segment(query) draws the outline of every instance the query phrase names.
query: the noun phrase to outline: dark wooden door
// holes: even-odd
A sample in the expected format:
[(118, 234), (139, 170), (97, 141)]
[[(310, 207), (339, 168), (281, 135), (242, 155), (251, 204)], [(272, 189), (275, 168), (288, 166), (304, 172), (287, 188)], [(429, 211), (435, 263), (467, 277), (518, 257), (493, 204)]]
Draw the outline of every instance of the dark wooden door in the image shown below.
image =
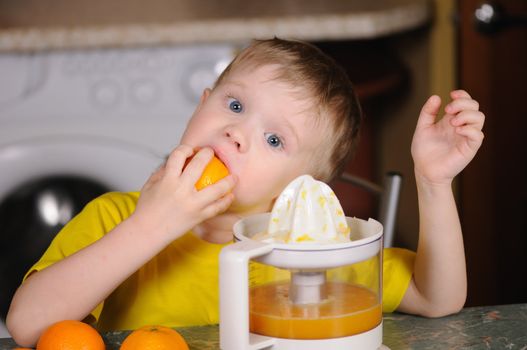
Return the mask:
[(460, 0), (458, 4), (459, 16), (459, 85), (470, 92), (480, 103), (481, 109), (486, 115), (484, 130), (485, 138), (481, 150), (473, 161), (460, 176), (460, 208), (464, 233), (467, 262), (469, 290), (467, 305), (483, 305), (527, 302), (527, 62), (527, 28), (525, 21), (527, 14), (527, 0), (505, 0), (493, 2), (495, 10), (502, 8), (497, 25), (483, 26), (483, 31), (478, 31), (474, 23), (476, 10), (480, 18), (487, 20), (494, 10), (482, 4), (482, 0)]

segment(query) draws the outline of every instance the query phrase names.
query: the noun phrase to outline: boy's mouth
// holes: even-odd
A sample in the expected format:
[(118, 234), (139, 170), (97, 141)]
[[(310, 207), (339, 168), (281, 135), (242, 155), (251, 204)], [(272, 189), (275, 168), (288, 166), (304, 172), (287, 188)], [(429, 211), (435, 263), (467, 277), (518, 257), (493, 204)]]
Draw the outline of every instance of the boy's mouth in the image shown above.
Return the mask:
[(226, 166), (229, 171), (230, 174), (231, 172), (231, 167), (227, 158), (223, 152), (223, 151), (218, 148), (215, 146), (210, 146), (213, 150), (216, 157)]

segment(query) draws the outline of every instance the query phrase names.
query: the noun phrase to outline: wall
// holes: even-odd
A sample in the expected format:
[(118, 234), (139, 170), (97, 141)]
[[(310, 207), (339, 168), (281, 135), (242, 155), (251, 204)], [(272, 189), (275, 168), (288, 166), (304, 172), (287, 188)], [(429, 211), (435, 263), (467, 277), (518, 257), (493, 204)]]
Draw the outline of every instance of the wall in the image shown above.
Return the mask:
[(384, 121), (379, 126), (377, 137), (379, 143), (377, 168), (379, 177), (387, 171), (395, 170), (401, 172), (404, 177), (399, 211), (396, 243), (401, 246), (416, 249), (419, 223), (418, 218), (417, 194), (413, 172), (413, 164), (410, 152), (410, 147), (416, 121), (423, 103), (433, 94), (438, 94), (444, 101), (448, 101), (449, 91), (455, 88), (456, 84), (455, 41), (453, 16), (454, 0), (435, 0), (435, 19), (431, 27), (394, 37), (391, 41), (392, 48), (396, 51), (409, 70), (411, 79), (409, 90), (403, 92), (383, 108), (381, 119)]

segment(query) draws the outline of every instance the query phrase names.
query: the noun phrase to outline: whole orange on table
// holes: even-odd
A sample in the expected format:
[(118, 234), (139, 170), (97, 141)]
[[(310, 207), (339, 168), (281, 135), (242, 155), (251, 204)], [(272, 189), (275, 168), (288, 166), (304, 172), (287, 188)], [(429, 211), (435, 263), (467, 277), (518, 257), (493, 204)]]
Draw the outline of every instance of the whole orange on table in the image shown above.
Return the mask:
[(195, 186), (197, 190), (201, 190), (203, 188), (216, 182), (230, 174), (226, 166), (225, 166), (215, 155), (205, 168), (200, 179), (196, 182)]
[(52, 325), (43, 332), (38, 341), (36, 349), (39, 350), (105, 350), (105, 345), (101, 336), (94, 328), (87, 324), (80, 321), (72, 320), (63, 320)]
[(171, 328), (157, 325), (152, 325), (148, 326), (144, 326), (135, 330), (126, 337), (119, 350), (189, 350), (188, 345), (182, 336), (178, 332)]

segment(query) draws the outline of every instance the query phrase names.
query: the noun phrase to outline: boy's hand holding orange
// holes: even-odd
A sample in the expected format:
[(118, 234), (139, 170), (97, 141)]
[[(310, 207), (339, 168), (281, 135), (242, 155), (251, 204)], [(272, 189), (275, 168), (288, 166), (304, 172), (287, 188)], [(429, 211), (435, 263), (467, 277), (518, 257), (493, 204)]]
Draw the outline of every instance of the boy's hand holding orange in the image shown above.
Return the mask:
[[(134, 227), (139, 227), (142, 232), (148, 232), (150, 236), (155, 235), (160, 239), (159, 243), (166, 244), (181, 236), (199, 224), (225, 211), (231, 204), (234, 198), (231, 192), (236, 180), (227, 177), (230, 173), (220, 160), (213, 158), (213, 151), (209, 148), (203, 148), (198, 151), (187, 145), (179, 145), (170, 155), (165, 164), (152, 175), (142, 189), (135, 212), (130, 219)], [(215, 182), (215, 186), (206, 187)]]

